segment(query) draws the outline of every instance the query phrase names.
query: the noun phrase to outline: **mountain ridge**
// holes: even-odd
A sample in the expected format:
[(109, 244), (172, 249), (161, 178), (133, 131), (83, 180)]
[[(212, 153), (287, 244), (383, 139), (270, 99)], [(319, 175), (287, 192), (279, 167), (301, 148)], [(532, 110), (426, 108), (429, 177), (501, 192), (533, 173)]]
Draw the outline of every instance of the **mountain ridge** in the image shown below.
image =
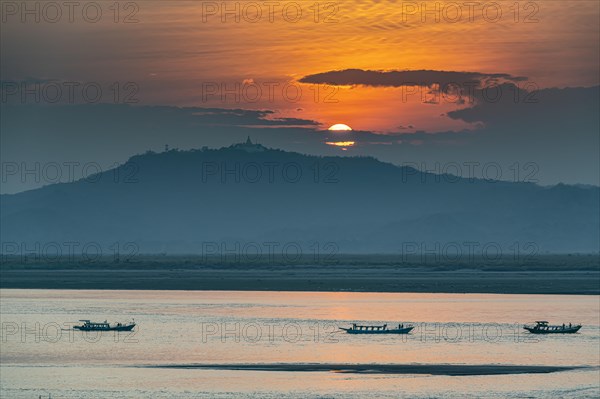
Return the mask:
[(24, 192), (0, 196), (3, 253), (14, 251), (15, 245), (27, 248), (65, 242), (95, 243), (105, 250), (115, 243), (134, 243), (140, 253), (200, 254), (206, 252), (207, 246), (228, 249), (277, 241), (281, 247), (298, 245), (305, 252), (311, 246), (333, 248), (339, 253), (398, 253), (446, 248), (471, 250), (473, 241), (480, 248), (491, 246), (509, 254), (509, 248), (533, 245), (537, 252), (598, 252), (599, 188), (563, 185), (545, 187), (525, 182), (492, 181), (421, 172), (409, 166), (398, 166), (367, 157), (316, 156), (263, 147), (249, 141), (218, 149), (173, 150), (135, 155), (119, 167), (72, 182), (55, 184)]

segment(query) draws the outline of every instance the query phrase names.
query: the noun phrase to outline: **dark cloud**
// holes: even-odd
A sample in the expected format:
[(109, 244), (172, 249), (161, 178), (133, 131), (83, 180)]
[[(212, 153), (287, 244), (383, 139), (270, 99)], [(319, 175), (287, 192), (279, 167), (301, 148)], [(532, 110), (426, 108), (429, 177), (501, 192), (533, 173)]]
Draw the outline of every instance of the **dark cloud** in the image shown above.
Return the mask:
[(486, 73), (474, 72), (437, 71), (433, 70), (383, 71), (352, 69), (332, 71), (314, 74), (303, 77), (299, 81), (303, 83), (341, 85), (361, 85), (377, 87), (387, 87), (418, 86), (429, 87), (435, 85), (440, 85), (444, 86), (452, 84), (464, 85), (468, 83), (473, 83), (480, 86), (486, 83), (494, 82), (498, 83), (509, 81), (515, 82), (528, 80), (524, 77), (516, 77), (508, 74), (498, 73), (490, 74)]
[[(425, 163), (429, 168), (436, 163), (463, 162), (478, 162), (482, 164), (496, 162), (502, 165), (504, 178), (524, 177), (535, 168), (535, 179), (544, 184), (563, 182), (600, 185), (600, 122), (598, 118), (598, 110), (600, 106), (600, 86), (585, 88), (553, 88), (531, 91), (523, 90), (511, 84), (498, 85), (494, 95), (481, 90), (476, 91), (475, 104), (471, 107), (449, 112), (448, 117), (478, 124), (479, 128), (474, 130), (450, 131), (437, 133), (419, 132), (414, 133), (400, 132), (393, 134), (396, 144), (392, 146), (369, 146), (368, 153), (379, 158), (393, 162)], [(363, 135), (358, 131), (354, 141), (367, 143), (375, 141), (371, 134)], [(526, 171), (523, 165), (535, 165)]]
[[(245, 126), (262, 126), (266, 127), (271, 126), (319, 126), (318, 122), (311, 120), (296, 118), (279, 118), (275, 117), (276, 113), (270, 110), (256, 110), (234, 109), (187, 107), (179, 108), (182, 113), (196, 117), (195, 123), (201, 125)], [(172, 108), (170, 107), (153, 107), (156, 108)]]

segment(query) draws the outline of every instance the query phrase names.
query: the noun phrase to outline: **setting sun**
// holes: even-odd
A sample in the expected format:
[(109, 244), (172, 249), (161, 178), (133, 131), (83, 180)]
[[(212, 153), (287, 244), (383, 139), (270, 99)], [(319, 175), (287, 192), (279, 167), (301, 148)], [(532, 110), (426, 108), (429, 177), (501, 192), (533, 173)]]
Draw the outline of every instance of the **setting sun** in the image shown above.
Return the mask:
[(335, 124), (328, 128), (328, 130), (333, 131), (352, 131), (352, 128), (349, 126), (345, 124)]
[(355, 142), (353, 141), (345, 141), (341, 142), (326, 142), (327, 145), (342, 147), (349, 147), (354, 146)]

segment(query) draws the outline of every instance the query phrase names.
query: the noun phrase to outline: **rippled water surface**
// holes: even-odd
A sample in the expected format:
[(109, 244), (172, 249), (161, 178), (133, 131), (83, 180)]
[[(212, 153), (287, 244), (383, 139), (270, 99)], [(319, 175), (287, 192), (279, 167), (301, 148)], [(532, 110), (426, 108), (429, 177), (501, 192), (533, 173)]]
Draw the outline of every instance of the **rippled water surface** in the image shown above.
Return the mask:
[[(2, 333), (0, 391), (2, 398), (70, 398), (202, 398), (354, 397), (359, 398), (401, 397), (422, 398), (503, 397), (600, 397), (600, 298), (596, 296), (458, 294), (251, 292), (16, 290), (0, 290)], [(558, 373), (485, 376), (444, 376), (393, 374), (356, 374), (329, 372), (246, 371), (219, 369), (181, 369), (150, 366), (209, 364), (272, 364), (276, 363), (367, 364), (470, 364), (581, 366), (587, 367)], [(80, 319), (130, 321), (133, 317), (138, 325), (134, 333), (74, 333), (70, 327)], [(353, 323), (378, 324), (412, 324), (416, 327), (410, 335), (351, 335), (339, 332), (338, 326), (348, 326)], [(542, 318), (557, 323), (581, 323), (585, 326), (575, 335), (534, 336), (522, 330), (522, 323)]]

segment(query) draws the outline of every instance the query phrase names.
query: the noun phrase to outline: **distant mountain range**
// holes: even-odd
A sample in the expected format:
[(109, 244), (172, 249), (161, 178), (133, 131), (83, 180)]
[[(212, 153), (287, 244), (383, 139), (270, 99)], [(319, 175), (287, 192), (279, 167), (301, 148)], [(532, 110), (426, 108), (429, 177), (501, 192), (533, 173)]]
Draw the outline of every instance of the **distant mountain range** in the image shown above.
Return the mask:
[(250, 258), (257, 253), (293, 254), (378, 253), (419, 254), (450, 257), (483, 252), (488, 256), (543, 253), (598, 252), (600, 239), (599, 188), (562, 185), (543, 187), (535, 184), (462, 178), (421, 172), (409, 167), (400, 167), (367, 157), (317, 157), (267, 148), (247, 142), (225, 148), (184, 151), (173, 150), (134, 156), (124, 165), (78, 181), (53, 185), (17, 194), (0, 196), (2, 253), (9, 254), (44, 252), (49, 258), (54, 253), (128, 252), (214, 255), (240, 253)]

